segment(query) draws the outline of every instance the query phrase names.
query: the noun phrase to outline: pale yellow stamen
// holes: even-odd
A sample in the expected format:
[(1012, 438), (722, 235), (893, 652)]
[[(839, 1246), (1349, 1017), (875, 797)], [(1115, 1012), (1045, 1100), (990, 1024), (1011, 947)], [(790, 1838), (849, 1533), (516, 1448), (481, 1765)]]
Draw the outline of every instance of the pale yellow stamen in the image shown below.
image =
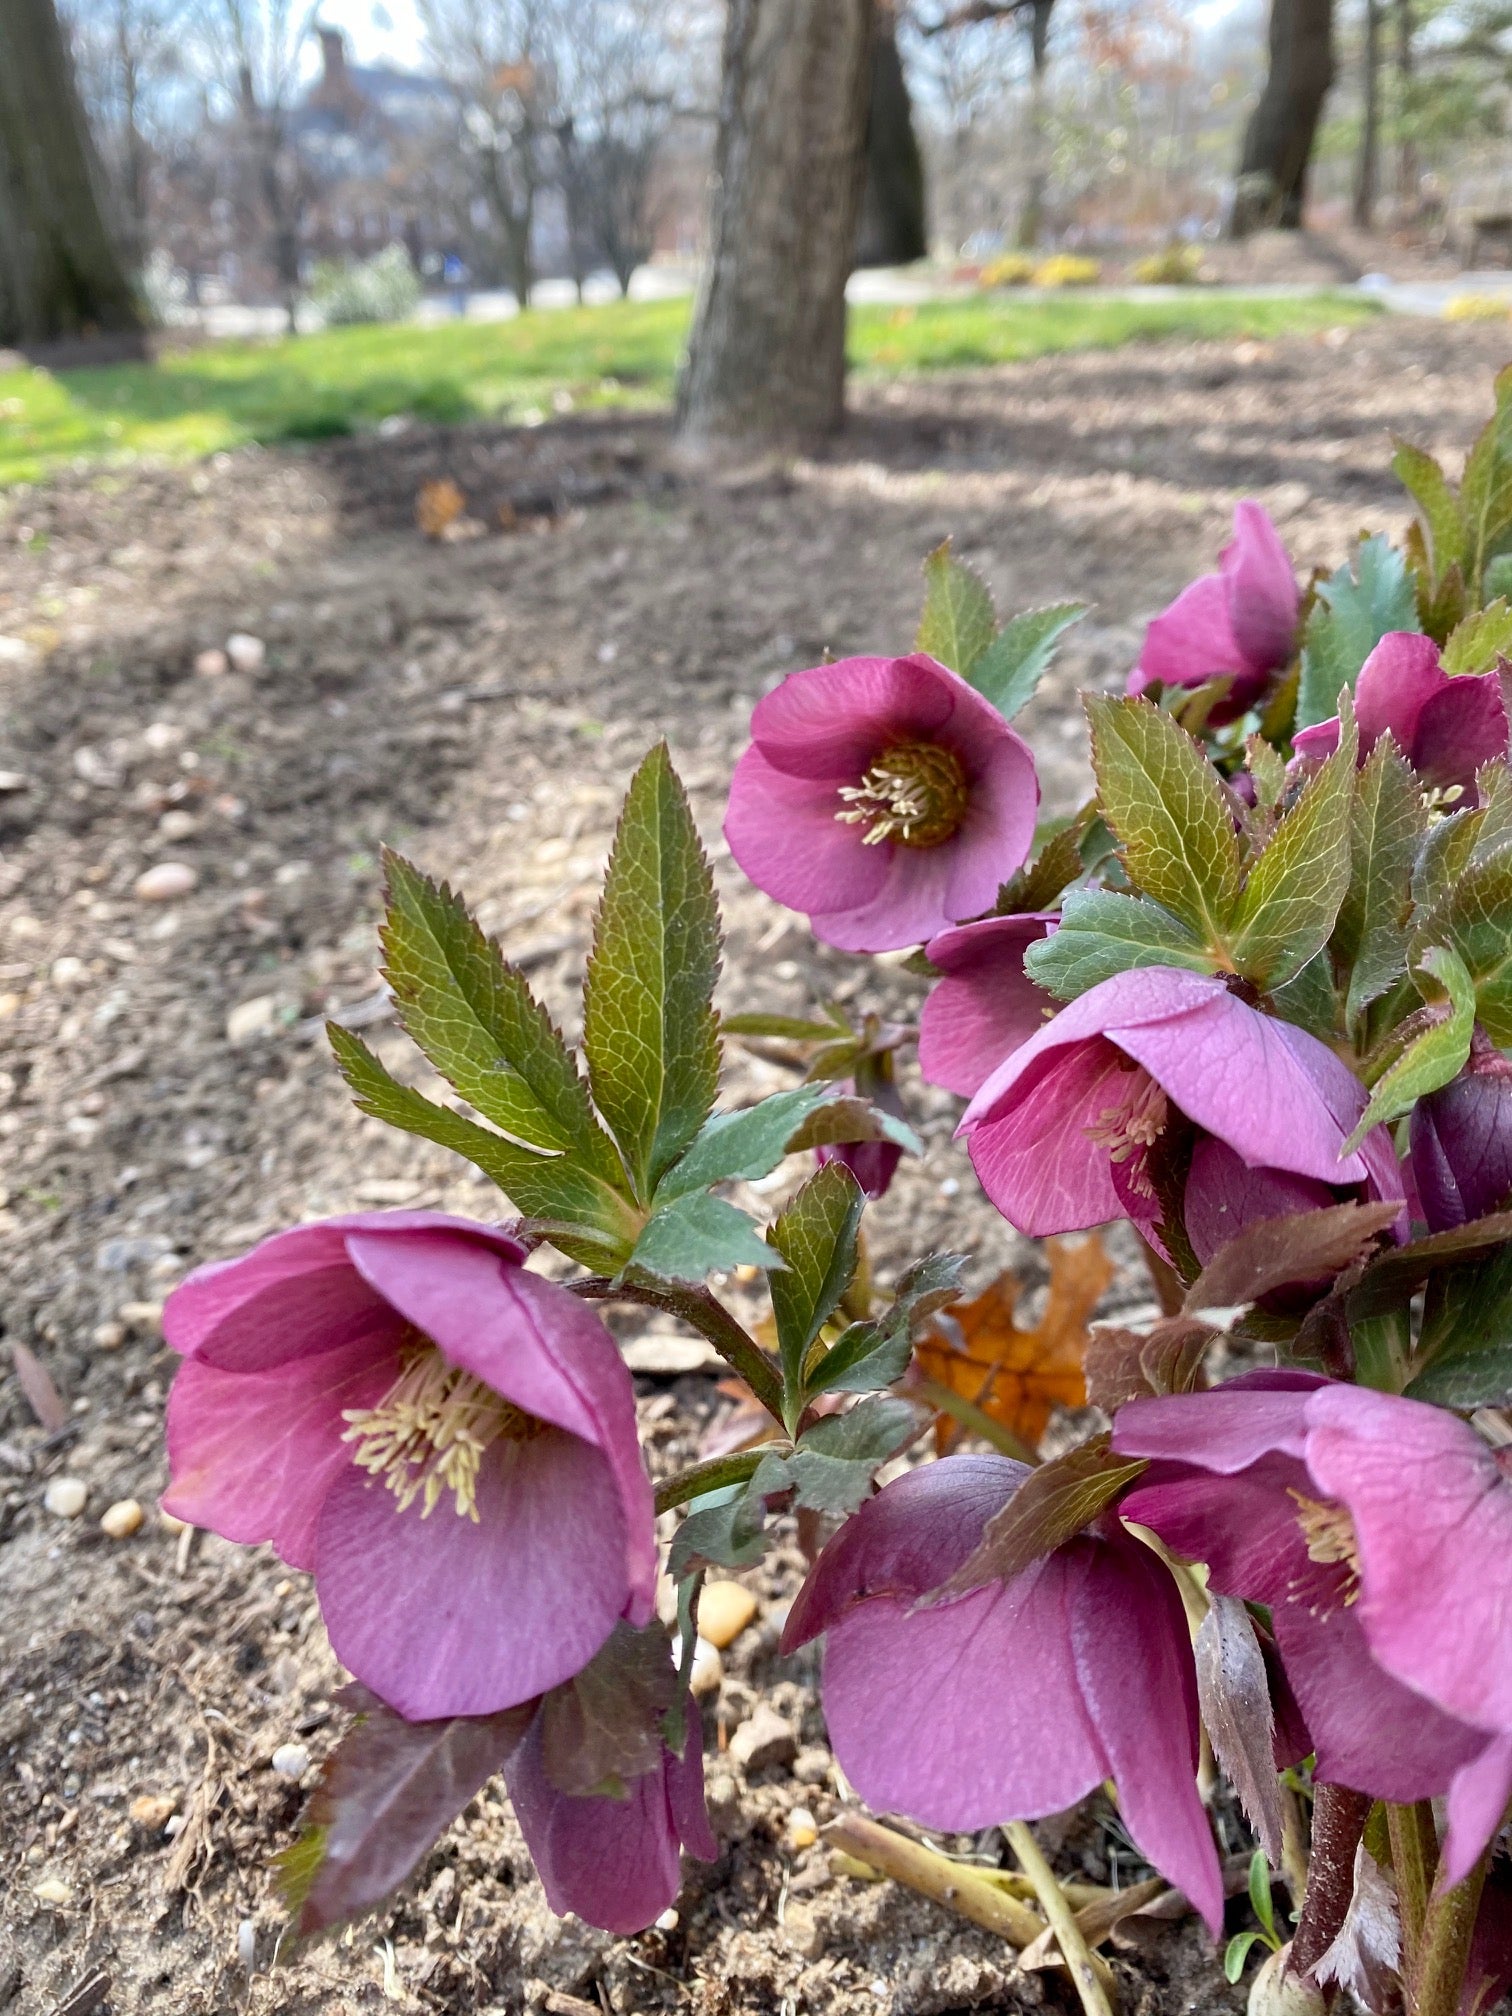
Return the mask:
[(842, 786), (838, 794), (846, 808), (834, 814), (840, 822), (867, 825), (864, 844), (875, 844), (894, 839), (910, 847), (931, 848), (951, 839), (960, 826), (968, 808), (969, 790), (960, 762), (950, 750), (933, 744), (907, 743), (887, 747), (855, 786)]
[(1297, 1518), (1304, 1536), (1308, 1558), (1319, 1565), (1329, 1566), (1342, 1565), (1347, 1569), (1340, 1594), (1343, 1607), (1349, 1607), (1357, 1601), (1360, 1593), (1360, 1561), (1357, 1536), (1349, 1510), (1341, 1504), (1317, 1501), (1288, 1486), (1288, 1494), (1298, 1507)]
[(375, 1408), (343, 1411), (349, 1426), (342, 1439), (355, 1444), (353, 1460), (395, 1494), (401, 1512), (423, 1495), (422, 1517), (428, 1516), (446, 1491), (452, 1492), (457, 1514), (478, 1522), (476, 1492), (480, 1461), (490, 1445), (501, 1437), (525, 1441), (544, 1425), (503, 1399), (481, 1380), (448, 1362), (428, 1340), (406, 1350), (398, 1378)]
[[(1129, 1094), (1121, 1104), (1102, 1110), (1095, 1125), (1086, 1130), (1091, 1141), (1107, 1150), (1111, 1162), (1121, 1165), (1132, 1160), (1141, 1165), (1144, 1153), (1160, 1139), (1168, 1119), (1168, 1102), (1162, 1087), (1142, 1071)], [(1131, 1173), (1131, 1187), (1143, 1195), (1153, 1195), (1153, 1188), (1140, 1165)]]
[(1441, 823), (1459, 808), (1459, 801), (1465, 797), (1465, 788), (1462, 783), (1447, 786), (1430, 788), (1423, 791), (1421, 795), (1430, 826)]

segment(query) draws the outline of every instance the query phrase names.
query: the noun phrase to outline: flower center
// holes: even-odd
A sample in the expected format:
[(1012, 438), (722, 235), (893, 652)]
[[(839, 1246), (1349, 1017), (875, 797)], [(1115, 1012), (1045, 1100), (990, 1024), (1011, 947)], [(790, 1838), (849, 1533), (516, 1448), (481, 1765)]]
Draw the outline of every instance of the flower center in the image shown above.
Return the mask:
[(1357, 1536), (1349, 1510), (1339, 1503), (1317, 1501), (1288, 1486), (1288, 1494), (1297, 1506), (1297, 1520), (1303, 1534), (1309, 1560), (1321, 1566), (1343, 1568), (1345, 1572), (1332, 1593), (1334, 1600), (1328, 1607), (1350, 1607), (1358, 1600), (1360, 1589), (1360, 1561)]
[(1141, 1195), (1153, 1195), (1153, 1188), (1143, 1167), (1145, 1157), (1164, 1132), (1168, 1116), (1168, 1099), (1162, 1087), (1143, 1069), (1136, 1068), (1124, 1099), (1099, 1113), (1095, 1124), (1086, 1130), (1090, 1140), (1107, 1151), (1114, 1165), (1133, 1164), (1129, 1177), (1130, 1186)]
[(529, 1440), (546, 1425), (506, 1401), (475, 1376), (449, 1363), (428, 1339), (406, 1348), (399, 1376), (375, 1408), (343, 1411), (348, 1427), (342, 1439), (354, 1444), (353, 1462), (385, 1483), (402, 1511), (423, 1494), (422, 1518), (428, 1516), (446, 1491), (452, 1492), (457, 1514), (478, 1522), (476, 1488), (481, 1457), (496, 1439)]
[(886, 747), (856, 786), (841, 787), (838, 795), (846, 807), (834, 815), (840, 822), (867, 825), (863, 844), (876, 844), (893, 839), (916, 848), (932, 848), (952, 838), (968, 810), (969, 792), (962, 764), (950, 750), (928, 743), (902, 743)]

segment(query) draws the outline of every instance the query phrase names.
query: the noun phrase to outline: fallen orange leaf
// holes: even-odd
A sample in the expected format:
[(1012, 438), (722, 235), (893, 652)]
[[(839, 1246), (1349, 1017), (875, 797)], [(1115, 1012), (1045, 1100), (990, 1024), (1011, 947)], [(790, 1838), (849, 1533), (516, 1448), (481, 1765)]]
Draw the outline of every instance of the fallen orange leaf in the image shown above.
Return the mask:
[(440, 539), (454, 522), (460, 518), (465, 508), (465, 498), (459, 486), (450, 477), (429, 480), (420, 486), (416, 501), (416, 521), (421, 532), (429, 539)]
[[(1005, 1271), (972, 1301), (954, 1303), (938, 1315), (916, 1346), (915, 1360), (922, 1375), (972, 1404), (1031, 1447), (1039, 1441), (1055, 1405), (1078, 1406), (1086, 1404), (1084, 1362), (1088, 1320), (1116, 1271), (1096, 1234), (1074, 1244), (1053, 1238), (1045, 1243), (1051, 1279), (1045, 1309), (1038, 1325), (1028, 1329), (1015, 1322), (1015, 1310), (1026, 1286), (1012, 1270)], [(936, 1445), (942, 1454), (960, 1434), (959, 1424), (943, 1413), (936, 1425)]]

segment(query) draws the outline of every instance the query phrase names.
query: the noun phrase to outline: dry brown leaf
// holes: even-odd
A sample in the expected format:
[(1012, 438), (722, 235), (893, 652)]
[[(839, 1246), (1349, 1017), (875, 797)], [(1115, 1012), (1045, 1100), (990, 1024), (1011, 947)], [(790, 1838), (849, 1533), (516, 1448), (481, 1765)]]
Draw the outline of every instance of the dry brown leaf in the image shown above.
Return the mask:
[(420, 530), (428, 539), (439, 540), (444, 536), (450, 526), (462, 516), (466, 502), (463, 492), (453, 479), (445, 477), (430, 480), (421, 485), (416, 500), (416, 521)]
[[(1012, 1270), (1005, 1271), (972, 1301), (955, 1303), (939, 1315), (915, 1349), (920, 1373), (974, 1405), (1030, 1446), (1038, 1442), (1056, 1405), (1079, 1406), (1087, 1402), (1083, 1367), (1089, 1317), (1114, 1276), (1114, 1267), (1096, 1233), (1077, 1243), (1052, 1238), (1045, 1243), (1050, 1272), (1048, 1299), (1039, 1325), (1026, 1329), (1015, 1322), (1015, 1310), (1026, 1286)], [(959, 1424), (943, 1415), (936, 1426), (937, 1447), (943, 1453), (960, 1433)]]
[(12, 1343), (13, 1362), (18, 1383), (40, 1425), (49, 1434), (55, 1434), (63, 1428), (69, 1417), (69, 1413), (48, 1370), (31, 1350), (19, 1340)]

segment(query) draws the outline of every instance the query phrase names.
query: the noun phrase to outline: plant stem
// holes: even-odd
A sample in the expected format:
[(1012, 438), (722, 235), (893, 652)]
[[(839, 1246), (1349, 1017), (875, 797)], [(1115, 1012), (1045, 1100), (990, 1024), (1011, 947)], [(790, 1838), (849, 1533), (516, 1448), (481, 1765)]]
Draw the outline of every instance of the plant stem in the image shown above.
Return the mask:
[(1318, 1784), (1314, 1797), (1312, 1843), (1306, 1898), (1294, 1938), (1292, 1964), (1297, 1972), (1307, 1974), (1316, 1966), (1343, 1926), (1354, 1892), (1355, 1857), (1373, 1801), (1368, 1796), (1334, 1784)]
[(655, 1510), (658, 1515), (705, 1493), (744, 1481), (754, 1474), (768, 1448), (761, 1446), (756, 1449), (734, 1452), (698, 1463), (658, 1486), (655, 1495)]
[(1387, 1814), (1393, 1872), (1397, 1887), (1403, 1942), (1403, 1976), (1410, 1979), (1416, 1967), (1432, 1881), (1438, 1858), (1438, 1840), (1430, 1803), (1425, 1801), (1412, 1805), (1388, 1805)]
[(1422, 1928), (1417, 1963), (1409, 1977), (1408, 2006), (1412, 2016), (1455, 2016), (1459, 2009), (1470, 1948), (1490, 1859), (1489, 1848), (1466, 1878), (1452, 1889), (1430, 1898)]
[(860, 1814), (846, 1810), (822, 1829), (826, 1842), (1022, 1949), (1046, 1929), (1039, 1916), (993, 1881), (990, 1872), (973, 1869)]
[(1092, 1955), (1070, 1905), (1026, 1822), (1012, 1821), (1005, 1824), (1004, 1833), (1025, 1875), (1029, 1878), (1056, 1938), (1063, 1958), (1087, 2016), (1112, 2016), (1111, 2008), (1096, 1969)]
[(923, 1377), (910, 1381), (903, 1391), (923, 1400), (953, 1418), (969, 1431), (987, 1441), (1001, 1453), (1033, 1466), (1040, 1462), (1036, 1452), (1012, 1431), (997, 1422), (981, 1408), (938, 1381)]
[(590, 1301), (623, 1300), (674, 1314), (705, 1337), (730, 1367), (743, 1378), (760, 1404), (778, 1421), (782, 1421), (782, 1384), (777, 1367), (749, 1334), (707, 1288), (672, 1286), (657, 1288), (645, 1284), (597, 1277), (570, 1283), (571, 1291)]

